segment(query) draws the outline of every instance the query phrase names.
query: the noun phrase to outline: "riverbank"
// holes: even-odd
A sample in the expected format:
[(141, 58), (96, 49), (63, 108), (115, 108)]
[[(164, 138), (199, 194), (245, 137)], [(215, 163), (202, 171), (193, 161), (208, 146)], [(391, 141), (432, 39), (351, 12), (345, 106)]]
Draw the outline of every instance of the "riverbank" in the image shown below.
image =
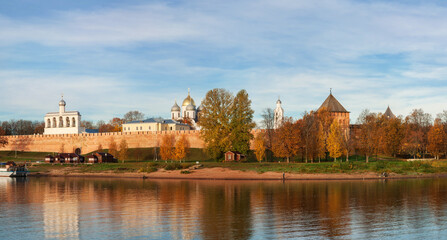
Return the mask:
[(122, 169), (117, 171), (112, 170), (108, 170), (93, 172), (82, 171), (78, 166), (57, 166), (53, 168), (49, 168), (45, 171), (33, 171), (28, 175), (31, 177), (91, 177), (114, 178), (134, 178), (157, 179), (178, 179), (201, 180), (291, 180), (362, 180), (385, 179), (429, 178), (447, 177), (447, 173), (423, 173), (405, 174), (387, 173), (385, 178), (382, 173), (372, 172), (329, 173), (308, 173), (276, 172), (272, 171), (262, 172), (239, 170), (235, 170), (223, 167), (203, 167), (196, 169), (183, 169), (173, 170), (157, 169), (152, 172), (134, 171), (136, 172), (126, 171)]

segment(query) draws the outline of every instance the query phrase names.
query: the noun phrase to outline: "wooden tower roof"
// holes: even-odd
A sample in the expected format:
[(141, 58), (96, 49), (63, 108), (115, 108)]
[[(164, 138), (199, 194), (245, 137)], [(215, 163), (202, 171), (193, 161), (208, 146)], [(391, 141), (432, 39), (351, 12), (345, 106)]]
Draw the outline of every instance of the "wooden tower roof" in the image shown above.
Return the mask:
[(330, 94), (319, 108), (318, 110), (325, 108), (330, 112), (342, 112), (349, 113), (339, 102), (332, 94), (331, 92)]
[(396, 117), (391, 110), (389, 106), (388, 106), (384, 114), (384, 116), (386, 116), (388, 118), (394, 118)]

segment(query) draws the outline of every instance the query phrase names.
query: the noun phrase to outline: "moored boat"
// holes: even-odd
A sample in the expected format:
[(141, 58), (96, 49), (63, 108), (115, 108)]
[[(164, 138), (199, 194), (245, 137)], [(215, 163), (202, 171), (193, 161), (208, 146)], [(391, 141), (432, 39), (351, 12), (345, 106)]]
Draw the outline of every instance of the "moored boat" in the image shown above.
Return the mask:
[(0, 163), (0, 177), (26, 177), (28, 173), (28, 171), (25, 165), (16, 165), (14, 162), (10, 161), (11, 162), (4, 163)]

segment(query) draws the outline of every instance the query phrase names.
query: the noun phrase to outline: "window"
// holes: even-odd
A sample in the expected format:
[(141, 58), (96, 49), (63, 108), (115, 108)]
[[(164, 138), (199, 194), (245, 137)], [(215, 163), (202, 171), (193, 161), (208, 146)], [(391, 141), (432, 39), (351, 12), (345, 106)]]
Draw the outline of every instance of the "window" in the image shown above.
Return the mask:
[(142, 126), (140, 126), (140, 130), (142, 130)]
[(170, 130), (172, 130), (172, 127), (170, 127)]
[(149, 126), (149, 130), (151, 130), (151, 126)]

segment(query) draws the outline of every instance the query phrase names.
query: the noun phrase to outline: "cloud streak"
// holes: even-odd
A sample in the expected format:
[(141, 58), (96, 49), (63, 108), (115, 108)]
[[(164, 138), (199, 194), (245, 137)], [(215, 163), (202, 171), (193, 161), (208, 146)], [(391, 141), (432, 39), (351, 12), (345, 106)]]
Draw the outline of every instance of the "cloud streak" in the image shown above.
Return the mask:
[[(0, 83), (4, 86), (0, 92), (0, 118), (26, 118), (39, 119), (50, 107), (61, 92), (72, 93), (73, 106), (80, 109), (85, 118), (95, 120), (111, 118), (132, 109), (138, 109), (150, 115), (167, 117), (174, 100), (182, 101), (188, 87), (192, 88), (197, 103), (209, 89), (216, 87), (227, 88), (235, 92), (244, 87), (250, 93), (257, 116), (265, 107), (273, 107), (277, 97), (281, 96), (287, 113), (298, 118), (301, 112), (317, 108), (326, 97), (330, 87), (355, 119), (363, 108), (382, 112), (388, 104), (396, 114), (407, 114), (412, 108), (421, 107), (433, 114), (442, 111), (446, 99), (441, 92), (447, 87), (445, 66), (447, 62), (447, 8), (430, 2), (412, 4), (386, 1), (370, 2), (341, 0), (337, 1), (298, 1), (294, 0), (262, 1), (197, 1), (162, 2), (114, 7), (58, 10), (28, 18), (0, 15)], [(97, 94), (112, 96), (104, 100)]]

